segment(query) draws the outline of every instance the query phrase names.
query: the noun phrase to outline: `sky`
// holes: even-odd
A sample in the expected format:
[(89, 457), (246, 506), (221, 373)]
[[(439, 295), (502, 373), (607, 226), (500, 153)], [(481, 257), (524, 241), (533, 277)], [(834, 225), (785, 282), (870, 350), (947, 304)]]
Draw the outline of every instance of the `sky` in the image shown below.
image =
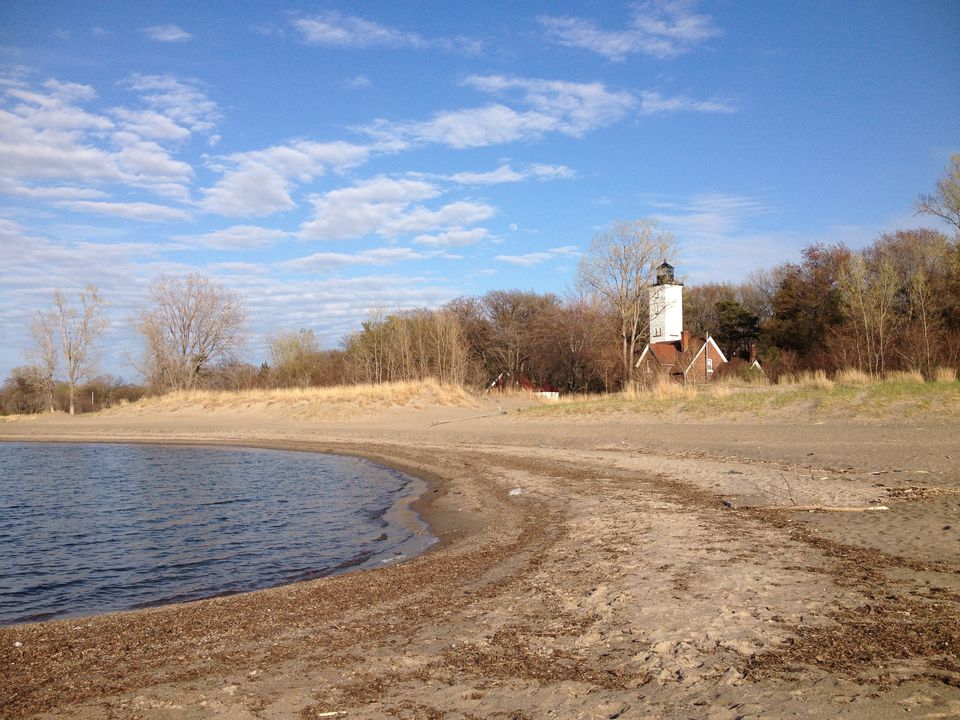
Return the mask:
[(135, 382), (141, 342), (132, 328), (155, 277), (198, 272), (243, 295), (249, 318), (245, 361), (267, 361), (269, 336), (308, 327), (331, 349), (374, 311), (438, 306), (454, 298), (501, 288), (563, 293), (575, 286), (577, 264), (596, 233), (615, 220), (652, 219), (676, 237), (675, 265), (688, 284), (743, 281), (750, 271), (800, 259), (801, 248), (818, 241), (863, 248), (884, 231), (938, 225), (913, 213), (917, 194), (932, 191), (951, 154), (960, 150), (960, 3), (943, 1), (743, 2), (446, 2), (58, 2), (7, 0), (0, 4), (0, 380), (25, 361), (30, 317), (50, 307), (55, 288), (75, 298), (86, 283), (95, 283), (109, 304), (110, 329), (102, 337), (100, 370)]

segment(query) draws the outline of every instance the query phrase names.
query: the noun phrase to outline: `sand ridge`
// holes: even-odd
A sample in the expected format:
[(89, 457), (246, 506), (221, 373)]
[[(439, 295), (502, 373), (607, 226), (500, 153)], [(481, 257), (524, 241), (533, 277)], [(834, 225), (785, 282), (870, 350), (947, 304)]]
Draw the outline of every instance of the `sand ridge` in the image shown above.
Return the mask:
[[(426, 478), (431, 488), (417, 506), (443, 540), (437, 548), (407, 563), (258, 592), (142, 611), (0, 629), (0, 712), (4, 717), (251, 718), (387, 717), (728, 718), (751, 717), (952, 717), (960, 715), (960, 522), (957, 427), (948, 424), (871, 423), (684, 423), (668, 426), (656, 419), (530, 420), (491, 400), (476, 407), (424, 407), (347, 419), (309, 419), (249, 411), (241, 418), (214, 411), (177, 417), (163, 414), (41, 419), (0, 425), (3, 439), (139, 440), (263, 445), (366, 455)], [(889, 506), (877, 513), (800, 513), (789, 508), (809, 504), (852, 507)]]

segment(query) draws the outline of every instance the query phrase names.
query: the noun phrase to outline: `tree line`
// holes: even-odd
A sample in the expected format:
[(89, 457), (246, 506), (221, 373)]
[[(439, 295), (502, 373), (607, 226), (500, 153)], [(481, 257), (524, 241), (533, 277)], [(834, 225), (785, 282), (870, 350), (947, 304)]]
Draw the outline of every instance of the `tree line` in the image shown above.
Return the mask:
[[(555, 389), (568, 392), (610, 392), (633, 383), (634, 362), (648, 339), (648, 288), (659, 264), (674, 255), (674, 238), (650, 221), (615, 222), (596, 235), (579, 265), (577, 285), (563, 295), (498, 289), (477, 297), (461, 297), (437, 309), (376, 310), (335, 349), (321, 349), (312, 329), (278, 333), (267, 339), (270, 357), (258, 366), (239, 360), (247, 339), (245, 306), (241, 295), (197, 273), (182, 277), (162, 276), (153, 283), (135, 324), (143, 345), (136, 365), (145, 380), (141, 387), (96, 374), (96, 342), (106, 329), (105, 300), (93, 285), (83, 290), (75, 303), (57, 289), (51, 307), (31, 318), (28, 364), (15, 369), (0, 388), (0, 412), (83, 411), (144, 394), (174, 390), (302, 387), (436, 378), (444, 382), (481, 388), (493, 383)], [(945, 220), (954, 236), (924, 228), (885, 233), (857, 252), (839, 244), (814, 243), (803, 250), (799, 261), (754, 272), (741, 283), (711, 283), (684, 288), (684, 326), (695, 335), (712, 335), (731, 362), (726, 372), (742, 371), (752, 350), (757, 352), (768, 377), (798, 371), (856, 369), (879, 378), (894, 370), (918, 371), (929, 378), (939, 366), (960, 366), (960, 154), (954, 156), (932, 195), (920, 195), (916, 211)]]

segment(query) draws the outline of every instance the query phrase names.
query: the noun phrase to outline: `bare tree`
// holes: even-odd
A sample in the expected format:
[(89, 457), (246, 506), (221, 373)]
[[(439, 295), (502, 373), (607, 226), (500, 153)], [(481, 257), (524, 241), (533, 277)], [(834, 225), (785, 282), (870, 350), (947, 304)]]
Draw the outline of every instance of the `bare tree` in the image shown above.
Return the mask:
[(489, 291), (481, 300), (492, 330), (489, 354), (495, 360), (497, 371), (507, 373), (511, 383), (516, 384), (532, 379), (539, 381), (543, 378), (529, 378), (533, 370), (534, 355), (537, 351), (538, 342), (543, 330), (544, 322), (559, 304), (558, 298), (550, 294), (541, 295), (531, 292), (511, 291)]
[(110, 323), (103, 314), (104, 300), (95, 286), (88, 285), (80, 294), (80, 309), (72, 305), (64, 293), (57, 289), (54, 294), (54, 306), (51, 311), (39, 314), (30, 329), (36, 343), (35, 354), (50, 388), (49, 405), (52, 409), (52, 394), (53, 374), (57, 365), (57, 345), (65, 364), (69, 389), (69, 414), (75, 414), (75, 394), (78, 384), (90, 376), (98, 361), (94, 351), (94, 343)]
[(459, 316), (453, 310), (430, 310), (422, 308), (387, 315), (377, 314), (362, 324), (362, 329), (345, 339), (346, 360), (351, 369), (355, 381), (376, 383), (435, 378), (442, 383), (461, 384), (466, 380), (469, 363), (469, 350)]
[(27, 357), (32, 360), (41, 378), (46, 407), (50, 413), (54, 411), (54, 377), (58, 364), (59, 354), (55, 337), (56, 328), (53, 322), (52, 313), (45, 313), (39, 312), (31, 323), (30, 328), (33, 344), (26, 352)]
[(842, 309), (853, 328), (859, 369), (881, 378), (886, 372), (890, 346), (896, 322), (895, 304), (899, 287), (897, 275), (891, 263), (886, 258), (874, 265), (867, 262), (861, 254), (853, 254), (840, 274), (838, 284)]
[(674, 238), (670, 233), (657, 230), (656, 221), (642, 219), (637, 221), (616, 221), (594, 236), (589, 254), (582, 258), (578, 270), (579, 282), (582, 289), (600, 296), (608, 303), (618, 318), (625, 383), (632, 383), (637, 342), (646, 330), (648, 315), (647, 292), (656, 268), (674, 248)]
[(960, 154), (953, 154), (950, 159), (950, 163), (937, 183), (937, 189), (933, 195), (921, 194), (918, 199), (916, 209), (918, 213), (933, 215), (939, 217), (954, 226), (956, 232), (960, 235)]
[(282, 386), (297, 386), (302, 388), (309, 385), (320, 356), (320, 349), (314, 331), (307, 329), (302, 329), (295, 332), (282, 332), (270, 338), (269, 343), (272, 364), (276, 380)]
[(153, 386), (164, 389), (192, 389), (201, 382), (203, 373), (212, 363), (230, 361), (245, 342), (244, 328), (246, 317), (243, 301), (239, 294), (196, 273), (182, 277), (160, 276), (151, 286), (148, 306), (144, 309), (137, 328), (146, 341), (143, 372)]
[(948, 261), (950, 242), (947, 236), (939, 231), (927, 229), (916, 229), (882, 233), (873, 244), (864, 250), (865, 257), (875, 267), (886, 261), (891, 264), (896, 274), (899, 287), (897, 294), (897, 312), (900, 322), (895, 347), (907, 369), (920, 371), (927, 377), (931, 376), (949, 334), (944, 326), (946, 292), (944, 286), (951, 274)]

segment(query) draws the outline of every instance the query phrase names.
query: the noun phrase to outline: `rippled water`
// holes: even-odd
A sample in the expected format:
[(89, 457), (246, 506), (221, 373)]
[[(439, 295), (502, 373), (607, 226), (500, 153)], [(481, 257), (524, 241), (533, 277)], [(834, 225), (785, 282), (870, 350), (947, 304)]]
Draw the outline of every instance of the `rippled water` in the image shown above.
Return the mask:
[(0, 624), (65, 617), (183, 601), (271, 586), (326, 575), (352, 567), (377, 565), (417, 553), (432, 542), (422, 523), (398, 504), (398, 498), (423, 489), (422, 481), (364, 460), (302, 452), (112, 444), (0, 443)]

